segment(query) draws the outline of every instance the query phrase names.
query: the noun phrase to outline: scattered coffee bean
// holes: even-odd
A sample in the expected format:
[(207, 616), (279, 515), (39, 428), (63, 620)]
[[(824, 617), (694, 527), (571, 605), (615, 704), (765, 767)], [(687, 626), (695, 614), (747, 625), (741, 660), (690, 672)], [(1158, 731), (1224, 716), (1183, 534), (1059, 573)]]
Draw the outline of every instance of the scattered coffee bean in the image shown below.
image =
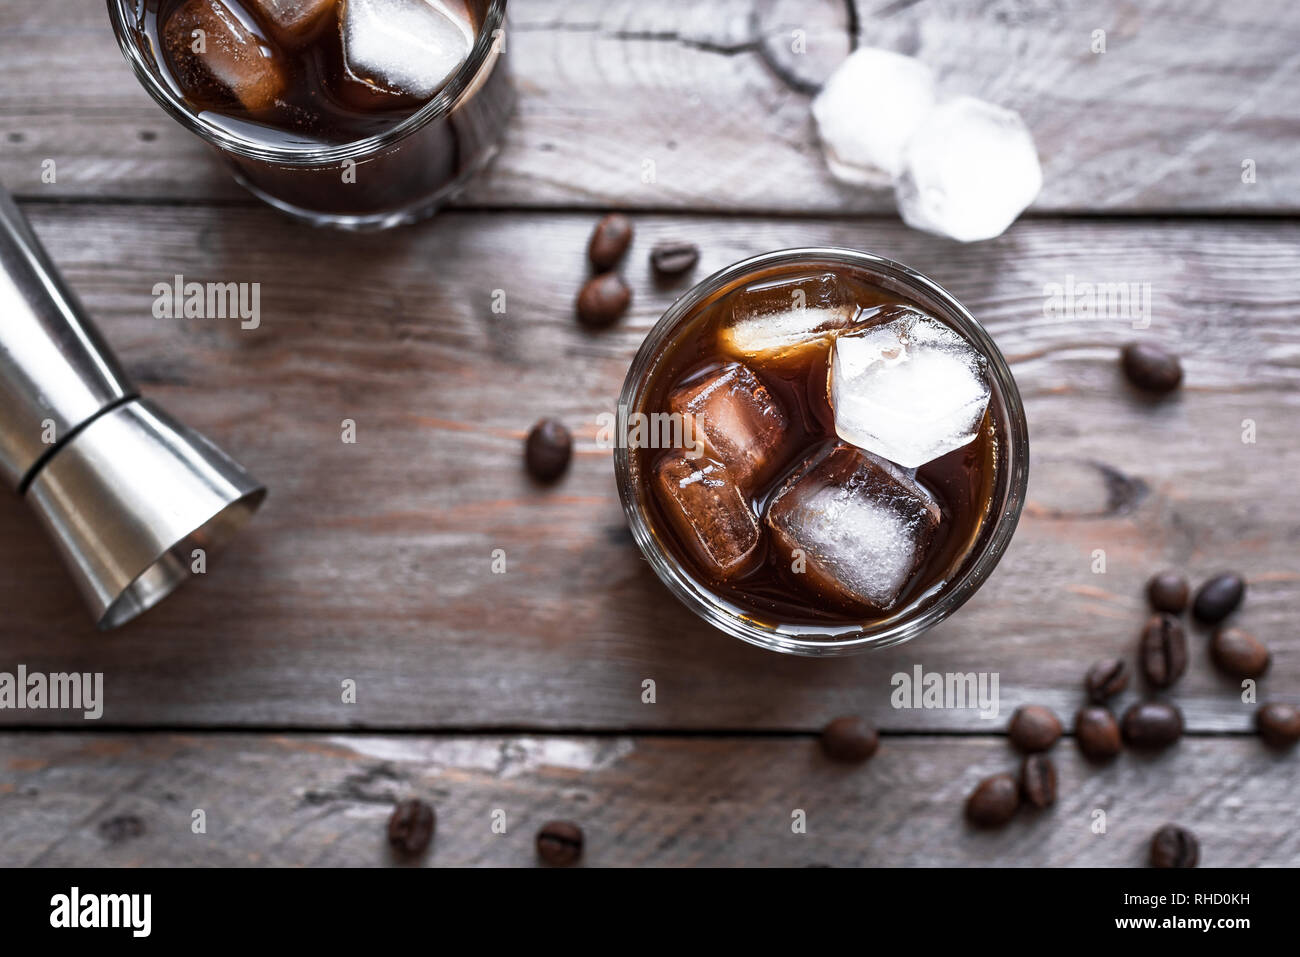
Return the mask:
[(1186, 608), (1189, 602), (1190, 590), (1187, 578), (1172, 571), (1164, 571), (1152, 577), (1148, 583), (1147, 593), (1150, 604), (1155, 610), (1176, 615), (1181, 614)]
[(1245, 590), (1245, 581), (1236, 573), (1222, 573), (1211, 578), (1201, 585), (1196, 594), (1192, 608), (1192, 614), (1199, 621), (1212, 624), (1222, 621), (1241, 604)]
[(117, 843), (141, 836), (145, 831), (144, 821), (136, 815), (127, 814), (113, 817), (100, 822), (98, 826), (98, 831), (103, 838), (110, 843)]
[(588, 328), (602, 328), (610, 325), (622, 316), (630, 303), (631, 291), (620, 275), (611, 272), (597, 275), (586, 282), (578, 295), (576, 308), (579, 321)]
[(862, 718), (855, 716), (844, 716), (831, 721), (824, 729), (821, 736), (821, 745), (827, 756), (833, 760), (845, 762), (861, 762), (873, 756), (878, 749), (879, 741), (877, 731)]
[(965, 808), (966, 816), (971, 823), (980, 827), (996, 827), (1006, 824), (1014, 815), (1020, 803), (1019, 786), (1014, 776), (1008, 773), (1002, 773), (984, 779), (968, 797)]
[(1037, 752), (1044, 751), (1051, 747), (1062, 734), (1062, 726), (1058, 718), (1051, 710), (1041, 706), (1024, 706), (1016, 710), (1008, 726), (1008, 735), (1013, 745), (1023, 752)]
[(1141, 635), (1139, 646), (1139, 658), (1146, 681), (1154, 687), (1164, 689), (1175, 683), (1185, 672), (1188, 660), (1187, 644), (1184, 629), (1177, 619), (1166, 613), (1159, 613), (1150, 618)]
[(1125, 741), (1134, 747), (1141, 749), (1159, 749), (1175, 743), (1181, 735), (1183, 727), (1183, 719), (1180, 711), (1174, 705), (1161, 701), (1151, 701), (1133, 704), (1125, 713), (1122, 720), (1122, 730)]
[(565, 472), (569, 464), (572, 451), (572, 438), (567, 428), (556, 419), (546, 418), (536, 423), (528, 434), (525, 444), (525, 461), (527, 469), (539, 481), (553, 481)]
[(655, 245), (650, 254), (650, 258), (653, 269), (662, 276), (673, 276), (684, 273), (694, 268), (699, 258), (699, 248), (695, 244), (686, 242), (660, 242)]
[(1300, 739), (1300, 708), (1281, 702), (1269, 702), (1260, 707), (1256, 714), (1256, 726), (1261, 738), (1271, 747), (1284, 748), (1295, 745)]
[(1021, 771), (1021, 792), (1027, 802), (1037, 808), (1046, 808), (1055, 802), (1057, 797), (1057, 771), (1050, 757), (1044, 754), (1030, 754), (1023, 759)]
[(583, 848), (583, 832), (577, 825), (563, 821), (553, 821), (546, 824), (539, 830), (536, 840), (537, 853), (544, 862), (553, 866), (567, 866), (577, 862), (581, 856)]
[(603, 217), (596, 226), (591, 236), (588, 247), (588, 256), (595, 269), (602, 272), (612, 269), (622, 258), (629, 246), (633, 236), (633, 226), (626, 216), (616, 213), (612, 213)]
[(1171, 824), (1167, 824), (1160, 828), (1153, 837), (1150, 850), (1150, 863), (1155, 868), (1191, 868), (1197, 865), (1199, 858), (1199, 843), (1194, 834), (1184, 828)]
[(1271, 655), (1267, 646), (1258, 638), (1241, 628), (1219, 627), (1213, 634), (1210, 645), (1211, 655), (1216, 665), (1227, 674), (1240, 678), (1258, 678), (1267, 671), (1271, 663)]
[(1097, 704), (1102, 704), (1127, 688), (1129, 681), (1128, 670), (1124, 660), (1116, 658), (1107, 658), (1094, 663), (1089, 669), (1085, 678), (1085, 686), (1089, 699)]
[(1154, 393), (1167, 393), (1178, 387), (1182, 380), (1182, 368), (1178, 357), (1158, 346), (1147, 343), (1131, 343), (1123, 348), (1121, 358), (1123, 371), (1132, 384), (1142, 390)]
[(410, 799), (397, 803), (388, 822), (388, 840), (397, 851), (408, 856), (415, 856), (425, 851), (431, 842), (435, 827), (435, 811), (430, 805), (420, 799)]
[(1077, 744), (1085, 756), (1095, 761), (1103, 761), (1111, 759), (1118, 755), (1122, 748), (1120, 728), (1113, 714), (1107, 708), (1096, 706), (1089, 706), (1081, 709), (1076, 713), (1074, 730)]

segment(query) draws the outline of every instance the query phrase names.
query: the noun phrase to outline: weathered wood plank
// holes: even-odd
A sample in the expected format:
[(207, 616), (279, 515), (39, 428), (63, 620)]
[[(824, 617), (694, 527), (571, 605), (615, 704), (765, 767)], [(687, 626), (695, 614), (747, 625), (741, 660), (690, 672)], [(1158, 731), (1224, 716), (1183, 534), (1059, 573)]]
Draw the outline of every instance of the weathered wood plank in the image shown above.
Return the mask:
[[(803, 213), (893, 210), (892, 197), (838, 186), (823, 167), (808, 110), (808, 93), (848, 51), (852, 24), (844, 1), (726, 0), (709, 4), (648, 4), (638, 0), (514, 0), (510, 48), (522, 103), (497, 164), (462, 200), (472, 205), (743, 209)], [(860, 42), (913, 52), (935, 68), (946, 90), (986, 97), (1020, 111), (1035, 133), (1046, 176), (1039, 210), (1295, 210), (1300, 207), (1300, 174), (1291, 160), (1300, 147), (1300, 16), (1289, 0), (1250, 0), (1228, 4), (1165, 0), (1136, 7), (1129, 2), (1028, 4), (991, 0), (962, 4), (861, 0), (856, 15)], [(116, 49), (102, 3), (51, 4), (38, 0), (9, 0), (0, 16), (0, 181), (24, 196), (247, 200), (201, 144), (164, 115), (140, 88)], [(1106, 53), (1090, 52), (1095, 30), (1106, 31)], [(56, 162), (57, 183), (41, 181), (45, 161)], [(1241, 182), (1245, 160), (1255, 162), (1256, 183)], [(648, 162), (655, 164), (652, 183), (642, 176)], [(797, 30), (806, 53), (792, 52)]]
[[(1046, 812), (1024, 811), (1002, 832), (977, 833), (962, 821), (962, 801), (981, 777), (1016, 768), (1019, 761), (1003, 741), (985, 738), (886, 737), (879, 754), (864, 767), (833, 766), (810, 739), (603, 737), (383, 737), (8, 734), (0, 736), (0, 864), (56, 866), (380, 866), (393, 864), (383, 836), (393, 801), (419, 795), (434, 804), (438, 817), (435, 845), (421, 863), (434, 866), (531, 866), (535, 830), (550, 818), (574, 819), (586, 833), (585, 864), (592, 866), (991, 866), (1144, 866), (1153, 831), (1171, 820), (1194, 830), (1202, 845), (1202, 866), (1300, 865), (1300, 837), (1293, 825), (1300, 759), (1272, 754), (1252, 739), (1186, 739), (1164, 756), (1145, 760), (1126, 754), (1104, 769), (1082, 762), (1070, 741), (1056, 746), (1060, 801)], [(806, 812), (807, 833), (791, 833), (794, 810)], [(194, 810), (204, 811), (206, 834), (191, 832)], [(505, 812), (506, 833), (491, 831), (495, 810)], [(1104, 812), (1105, 833), (1093, 833), (1098, 811)]]
[[(1276, 657), (1265, 693), (1300, 693), (1300, 639), (1293, 627), (1300, 587), (1297, 412), (1300, 371), (1300, 226), (1286, 223), (1030, 221), (982, 248), (957, 248), (889, 222), (641, 217), (627, 268), (635, 303), (625, 322), (601, 335), (583, 332), (571, 318), (591, 216), (450, 214), (426, 228), (360, 238), (298, 228), (266, 210), (134, 207), (128, 218), (96, 208), (33, 206), (33, 224), (146, 392), (229, 449), (272, 488), (266, 508), (208, 574), (135, 623), (106, 637), (93, 633), (52, 551), (16, 500), (0, 509), (0, 670), (104, 671), (109, 724), (277, 727), (815, 729), (836, 712), (864, 712), (886, 729), (990, 729), (971, 711), (893, 711), (889, 676), (908, 670), (999, 672), (1003, 722), (1017, 704), (1035, 700), (1072, 713), (1083, 671), (1095, 657), (1131, 650), (1143, 618), (1142, 583), (1165, 564), (1202, 576), (1227, 565), (1248, 574), (1251, 592), (1241, 621), (1271, 643)], [(609, 453), (595, 448), (596, 415), (611, 408), (634, 348), (677, 291), (654, 285), (645, 258), (656, 239), (694, 238), (704, 249), (699, 275), (761, 250), (827, 242), (879, 251), (930, 273), (974, 309), (1011, 358), (1026, 399), (1035, 458), (1028, 511), (1000, 570), (957, 617), (911, 645), (851, 660), (798, 661), (747, 647), (702, 625), (668, 596), (630, 541), (616, 497)], [(179, 273), (192, 280), (262, 282), (261, 328), (244, 331), (234, 321), (152, 319), (152, 285)], [(1075, 281), (1150, 283), (1153, 321), (1143, 334), (1126, 319), (1068, 319), (1044, 312), (1045, 284)], [(1116, 370), (1116, 346), (1139, 333), (1164, 340), (1186, 357), (1187, 387), (1172, 401), (1151, 405), (1127, 391)], [(1195, 729), (1244, 729), (1250, 719), (1231, 682), (1214, 675), (1197, 632), (1190, 671), (1174, 693)], [(559, 415), (580, 439), (570, 475), (551, 490), (534, 487), (520, 469), (520, 438), (539, 414)], [(0, 723), (76, 723), (64, 713), (0, 711)], [(342, 679), (358, 681), (358, 703), (340, 704)], [(357, 421), (357, 444), (340, 442), (342, 419)], [(657, 681), (658, 704), (640, 702), (643, 679)], [(494, 548), (507, 551), (507, 574), (490, 573)], [(1258, 442), (1241, 442), (1244, 419), (1256, 422)], [(490, 310), (496, 289), (506, 291), (506, 314)], [(1106, 574), (1092, 572), (1095, 550), (1106, 551)]]

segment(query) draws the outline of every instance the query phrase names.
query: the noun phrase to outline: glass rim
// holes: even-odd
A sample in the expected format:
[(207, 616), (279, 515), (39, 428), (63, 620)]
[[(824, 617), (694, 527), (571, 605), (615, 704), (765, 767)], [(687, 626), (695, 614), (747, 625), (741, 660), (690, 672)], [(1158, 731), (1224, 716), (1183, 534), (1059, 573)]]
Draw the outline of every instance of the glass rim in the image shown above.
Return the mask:
[(149, 58), (134, 39), (138, 23), (131, 9), (133, 0), (106, 0), (111, 22), (120, 49), (149, 95), (172, 117), (218, 150), (251, 159), (278, 163), (288, 166), (316, 166), (358, 158), (394, 145), (421, 129), (435, 119), (450, 113), (472, 87), (497, 45), (497, 34), (503, 27), (507, 0), (487, 0), (483, 25), (466, 61), (436, 95), (419, 109), (389, 129), (354, 141), (326, 146), (295, 146), (259, 143), (246, 137), (234, 134), (215, 123), (204, 120), (183, 101), (150, 65)]
[(900, 263), (860, 250), (830, 246), (788, 248), (752, 256), (715, 272), (680, 295), (646, 335), (630, 365), (619, 396), (618, 413), (631, 412), (657, 355), (670, 334), (699, 302), (752, 273), (777, 265), (839, 263), (888, 277), (945, 307), (941, 318), (954, 323), (961, 334), (971, 340), (988, 359), (990, 375), (1006, 411), (1006, 492), (999, 492), (1004, 480), (999, 479), (993, 496), (998, 511), (988, 517), (993, 525), (975, 552), (964, 558), (956, 576), (945, 584), (935, 600), (917, 612), (863, 627), (847, 626), (817, 631), (818, 626), (802, 626), (797, 630), (756, 621), (722, 603), (710, 588), (685, 569), (651, 530), (633, 486), (629, 448), (620, 434), (613, 459), (621, 504), (638, 547), (665, 586), (686, 606), (718, 630), (754, 645), (781, 652), (814, 657), (840, 656), (895, 645), (913, 639), (956, 612), (979, 588), (994, 570), (1011, 541), (1025, 503), (1029, 463), (1028, 430), (1020, 393), (1005, 357), (981, 324), (954, 296), (932, 279)]

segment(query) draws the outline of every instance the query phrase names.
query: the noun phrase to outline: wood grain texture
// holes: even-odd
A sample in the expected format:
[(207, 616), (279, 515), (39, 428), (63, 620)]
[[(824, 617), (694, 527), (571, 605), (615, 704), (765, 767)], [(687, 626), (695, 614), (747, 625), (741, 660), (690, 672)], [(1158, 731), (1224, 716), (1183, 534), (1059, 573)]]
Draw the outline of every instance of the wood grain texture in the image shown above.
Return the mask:
[[(823, 166), (808, 108), (809, 95), (855, 42), (913, 53), (935, 69), (945, 93), (978, 95), (1021, 112), (1035, 136), (1046, 176), (1039, 211), (1290, 210), (1300, 209), (1300, 173), (1292, 160), (1300, 146), (1300, 14), (1289, 0), (1025, 3), (989, 0), (963, 4), (861, 0), (852, 8), (842, 0), (721, 0), (709, 4), (595, 0), (512, 0), (510, 48), (521, 104), (497, 164), (462, 198), (464, 204), (495, 207), (569, 206), (818, 212), (893, 211), (892, 196), (838, 186)], [(0, 181), (22, 196), (250, 202), (203, 145), (166, 116), (142, 90), (116, 48), (101, 1), (52, 4), (39, 0), (9, 0), (0, 14)], [(1095, 30), (1106, 32), (1106, 53), (1090, 52)], [(46, 160), (56, 162), (57, 183), (40, 179)], [(1245, 160), (1255, 161), (1256, 183), (1241, 182)], [(642, 177), (647, 161), (655, 164), (652, 183)], [(794, 53), (797, 30), (807, 52)]]
[[(1251, 587), (1241, 620), (1274, 648), (1264, 694), (1300, 694), (1300, 638), (1293, 627), (1300, 588), (1297, 412), (1300, 371), (1300, 227), (1293, 223), (1028, 221), (980, 248), (960, 247), (884, 222), (641, 216), (625, 268), (635, 296), (629, 317), (601, 335), (582, 331), (571, 316), (591, 215), (450, 213), (424, 228), (362, 237), (302, 229), (263, 209), (29, 207), (36, 230), (146, 393), (229, 450), (271, 487), (268, 505), (207, 574), (134, 623), (107, 636), (94, 633), (52, 550), (16, 499), (0, 509), (0, 670), (104, 671), (107, 724), (318, 728), (815, 729), (837, 713), (862, 712), (887, 730), (1000, 729), (1016, 705), (1036, 701), (1072, 714), (1085, 667), (1102, 655), (1131, 654), (1145, 614), (1141, 587), (1152, 571), (1172, 565), (1198, 578), (1226, 566), (1244, 571)], [(692, 238), (704, 250), (697, 277), (755, 252), (804, 244), (843, 244), (893, 256), (935, 277), (975, 311), (1010, 358), (1025, 397), (1034, 454), (1029, 505), (1013, 544), (993, 578), (959, 615), (913, 644), (856, 659), (802, 661), (747, 647), (704, 626), (668, 596), (632, 543), (618, 505), (609, 452), (594, 447), (598, 413), (611, 410), (634, 348), (679, 289), (655, 286), (646, 251), (663, 238)], [(234, 321), (152, 319), (153, 284), (180, 274), (193, 281), (261, 281), (262, 326), (245, 332)], [(1002, 713), (990, 722), (969, 711), (893, 710), (889, 676), (919, 664), (930, 671), (999, 673)], [(1045, 287), (1074, 281), (1150, 283), (1151, 328), (1136, 333), (1129, 319), (1064, 318), (1044, 311)], [(1201, 631), (1194, 631), (1190, 672), (1172, 692), (1194, 729), (1243, 729), (1250, 721), (1235, 684), (1212, 671)], [(1162, 341), (1185, 356), (1186, 388), (1157, 404), (1131, 393), (1117, 371), (1118, 345), (1139, 335)], [(521, 437), (541, 414), (559, 415), (579, 438), (571, 474), (553, 488), (536, 488), (521, 471)], [(3, 724), (82, 724), (65, 713), (1, 711)], [(358, 703), (340, 704), (340, 682), (357, 681)], [(357, 444), (340, 442), (341, 420), (356, 420)], [(640, 702), (644, 679), (657, 681), (657, 704)], [(496, 548), (507, 553), (507, 574), (491, 573)], [(492, 313), (493, 290), (505, 290), (507, 313)], [(1243, 420), (1256, 422), (1257, 442), (1242, 443)], [(1106, 574), (1092, 572), (1096, 549), (1106, 551)]]
[[(385, 823), (395, 800), (419, 795), (437, 808), (434, 848), (419, 863), (431, 866), (534, 866), (534, 833), (547, 819), (572, 819), (584, 829), (587, 866), (1145, 866), (1151, 835), (1166, 822), (1177, 822), (1198, 834), (1202, 866), (1300, 865), (1300, 838), (1293, 825), (1300, 758), (1268, 752), (1254, 739), (1187, 739), (1159, 758), (1123, 757), (1101, 769), (1082, 761), (1069, 741), (1056, 746), (1061, 798), (1046, 812), (1023, 810), (1003, 831), (975, 832), (962, 820), (963, 799), (982, 777), (1016, 768), (1019, 760), (1002, 740), (919, 737), (886, 738), (877, 756), (864, 766), (833, 765), (810, 738), (498, 737), (170, 735), (69, 734), (0, 736), (0, 864), (52, 866), (381, 866), (394, 864), (385, 841)], [(807, 833), (791, 833), (794, 810), (806, 812)], [(206, 834), (191, 831), (194, 809), (204, 810)], [(505, 813), (506, 834), (492, 833), (493, 812)], [(1104, 812), (1105, 834), (1093, 833), (1097, 811)]]

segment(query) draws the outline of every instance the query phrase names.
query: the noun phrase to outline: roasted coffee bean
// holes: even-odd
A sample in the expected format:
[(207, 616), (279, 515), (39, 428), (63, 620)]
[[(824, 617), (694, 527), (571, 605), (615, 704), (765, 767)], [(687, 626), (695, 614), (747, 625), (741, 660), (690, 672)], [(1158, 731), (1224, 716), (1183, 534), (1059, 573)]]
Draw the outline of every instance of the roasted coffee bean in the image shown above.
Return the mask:
[(1063, 729), (1059, 720), (1051, 710), (1041, 706), (1024, 706), (1016, 710), (1008, 726), (1008, 735), (1013, 745), (1023, 752), (1037, 752), (1044, 751), (1051, 747), (1061, 735)]
[(597, 275), (586, 282), (578, 295), (576, 307), (579, 321), (588, 328), (602, 328), (610, 325), (622, 316), (630, 303), (631, 291), (620, 275), (611, 272)]
[(1183, 626), (1169, 614), (1161, 613), (1150, 618), (1141, 635), (1139, 646), (1139, 657), (1144, 675), (1149, 684), (1157, 688), (1167, 688), (1177, 681), (1186, 670), (1188, 658), (1187, 644)]
[(1196, 594), (1193, 602), (1192, 615), (1201, 622), (1212, 624), (1220, 622), (1236, 609), (1242, 602), (1245, 590), (1245, 583), (1241, 576), (1234, 573), (1222, 573), (1211, 578), (1201, 585)]
[(1281, 702), (1269, 702), (1260, 707), (1256, 714), (1256, 725), (1259, 735), (1268, 745), (1278, 748), (1285, 748), (1295, 745), (1300, 739), (1300, 708)]
[(539, 830), (536, 840), (537, 853), (545, 863), (555, 866), (567, 866), (576, 862), (581, 856), (583, 848), (583, 832), (577, 825), (563, 821), (553, 821), (546, 824)]
[(388, 823), (388, 841), (399, 852), (409, 856), (415, 856), (426, 850), (430, 843), (435, 829), (435, 811), (430, 805), (420, 799), (409, 799), (396, 804)]
[(1006, 824), (1014, 815), (1020, 803), (1019, 785), (1014, 776), (1008, 773), (1002, 773), (984, 779), (968, 797), (965, 808), (966, 816), (971, 823), (980, 827), (996, 827)]
[(1220, 627), (1213, 634), (1210, 645), (1211, 655), (1216, 665), (1227, 674), (1240, 678), (1257, 678), (1266, 673), (1271, 663), (1271, 655), (1266, 645), (1252, 634), (1240, 628)]
[(536, 423), (528, 434), (525, 444), (525, 461), (527, 469), (533, 477), (541, 481), (553, 481), (565, 472), (570, 462), (572, 450), (572, 438), (567, 428), (556, 419), (546, 418)]
[(653, 269), (660, 275), (669, 276), (679, 275), (694, 268), (699, 258), (699, 248), (695, 244), (686, 242), (659, 242), (651, 251), (650, 258)]
[(1044, 754), (1030, 754), (1025, 757), (1022, 763), (1020, 783), (1022, 796), (1030, 804), (1040, 809), (1048, 807), (1056, 801), (1057, 793), (1057, 771), (1050, 757)]
[(1074, 728), (1077, 745), (1085, 756), (1095, 761), (1103, 761), (1111, 759), (1120, 753), (1122, 746), (1120, 728), (1113, 714), (1107, 708), (1096, 706), (1088, 706), (1079, 710), (1076, 715)]
[(1089, 699), (1095, 703), (1102, 704), (1127, 688), (1129, 681), (1128, 670), (1124, 660), (1116, 658), (1107, 658), (1094, 663), (1089, 669), (1085, 678), (1085, 686)]
[(826, 755), (833, 760), (845, 762), (860, 762), (872, 757), (877, 751), (879, 744), (878, 732), (862, 718), (855, 716), (844, 716), (831, 721), (824, 729), (821, 736), (821, 745)]
[(1196, 866), (1199, 860), (1199, 843), (1193, 833), (1177, 825), (1167, 824), (1160, 828), (1153, 837), (1150, 850), (1150, 865), (1157, 868), (1191, 868)]
[(1121, 360), (1123, 371), (1131, 383), (1138, 388), (1153, 393), (1167, 393), (1178, 387), (1182, 380), (1182, 368), (1178, 357), (1158, 346), (1147, 343), (1131, 343), (1122, 350)]
[(1147, 595), (1151, 605), (1155, 610), (1176, 615), (1181, 614), (1189, 603), (1190, 589), (1186, 578), (1172, 571), (1164, 571), (1151, 578), (1147, 586)]
[(1122, 720), (1122, 730), (1125, 741), (1132, 746), (1141, 749), (1157, 749), (1166, 747), (1177, 741), (1183, 731), (1183, 719), (1180, 711), (1174, 705), (1160, 701), (1150, 701), (1133, 704), (1125, 713)]
[(602, 272), (612, 269), (621, 259), (627, 251), (633, 236), (633, 226), (626, 216), (616, 213), (611, 213), (602, 218), (596, 226), (591, 236), (588, 247), (588, 256), (595, 269)]

